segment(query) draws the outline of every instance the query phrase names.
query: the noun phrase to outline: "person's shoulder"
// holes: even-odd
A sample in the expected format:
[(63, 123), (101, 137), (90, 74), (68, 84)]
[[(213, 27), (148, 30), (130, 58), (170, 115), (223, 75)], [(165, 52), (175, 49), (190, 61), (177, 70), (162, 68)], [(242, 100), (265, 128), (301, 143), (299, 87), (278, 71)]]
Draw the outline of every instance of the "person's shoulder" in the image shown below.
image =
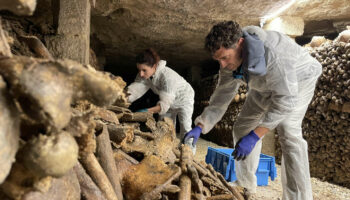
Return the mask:
[(172, 79), (172, 77), (176, 76), (178, 74), (175, 74), (176, 72), (170, 68), (166, 66), (163, 66), (158, 75), (158, 79), (161, 81), (165, 81), (166, 82)]

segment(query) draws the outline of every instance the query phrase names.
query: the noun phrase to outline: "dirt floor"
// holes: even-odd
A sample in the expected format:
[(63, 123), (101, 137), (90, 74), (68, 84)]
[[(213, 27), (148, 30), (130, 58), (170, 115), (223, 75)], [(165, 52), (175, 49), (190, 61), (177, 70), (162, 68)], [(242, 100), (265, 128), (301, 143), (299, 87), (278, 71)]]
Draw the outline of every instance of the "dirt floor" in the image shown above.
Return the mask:
[[(340, 200), (350, 200), (350, 189), (342, 187), (337, 185), (322, 181), (316, 178), (311, 178), (312, 184), (313, 194), (314, 200), (325, 200), (329, 199)], [(282, 199), (281, 173), (280, 169), (281, 169), (280, 165), (276, 165), (277, 169), (277, 178), (273, 181), (269, 180), (268, 186), (258, 186), (257, 193), (255, 196), (255, 199), (264, 200), (278, 200)], [(199, 161), (204, 160), (207, 153), (207, 148), (208, 146), (216, 148), (226, 148), (220, 146), (213, 143), (200, 138), (197, 143), (197, 152), (194, 158)]]

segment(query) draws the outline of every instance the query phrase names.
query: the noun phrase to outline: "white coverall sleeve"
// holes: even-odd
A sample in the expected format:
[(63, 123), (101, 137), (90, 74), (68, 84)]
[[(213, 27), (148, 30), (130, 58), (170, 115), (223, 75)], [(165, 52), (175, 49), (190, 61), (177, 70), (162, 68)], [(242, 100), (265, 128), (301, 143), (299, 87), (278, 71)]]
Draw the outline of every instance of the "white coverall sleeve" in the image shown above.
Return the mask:
[(148, 91), (150, 87), (146, 84), (145, 80), (140, 77), (139, 74), (138, 74), (134, 82), (127, 87), (127, 93), (131, 94), (128, 97), (128, 102), (131, 103), (135, 101), (141, 97)]
[(268, 128), (270, 130), (275, 128), (280, 122), (284, 120), (289, 113), (294, 110), (297, 103), (298, 87), (298, 83), (297, 79), (296, 70), (293, 65), (294, 61), (286, 58), (282, 59), (277, 58), (268, 66), (267, 79), (267, 87), (272, 91), (271, 98), (271, 103), (261, 121), (259, 126)]
[(209, 132), (214, 126), (223, 116), (232, 100), (236, 94), (241, 83), (241, 80), (237, 79), (234, 79), (232, 75), (232, 71), (224, 69), (220, 69), (219, 74), (219, 79), (216, 88), (210, 98), (209, 104), (204, 110), (200, 116), (195, 119), (195, 124), (201, 123), (203, 126), (202, 133), (205, 134)]
[[(176, 95), (176, 82), (175, 77), (169, 77), (163, 76), (160, 81), (159, 83), (160, 87), (159, 94), (159, 99), (160, 99), (157, 104), (160, 105), (161, 109), (159, 113), (160, 115), (164, 115), (169, 109), (172, 104), (174, 103)], [(182, 94), (185, 95), (187, 94)]]

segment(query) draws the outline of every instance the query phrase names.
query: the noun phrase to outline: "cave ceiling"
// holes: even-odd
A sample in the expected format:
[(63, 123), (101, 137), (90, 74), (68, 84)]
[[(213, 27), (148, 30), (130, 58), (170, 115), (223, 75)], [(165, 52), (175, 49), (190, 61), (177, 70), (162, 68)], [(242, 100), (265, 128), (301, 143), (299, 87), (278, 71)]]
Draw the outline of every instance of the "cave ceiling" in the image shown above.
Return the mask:
[(325, 0), (299, 0), (291, 2), (291, 0), (251, 0), (247, 1), (237, 0), (97, 0), (95, 6), (92, 10), (91, 25), (91, 32), (93, 44), (98, 42), (100, 48), (95, 49), (97, 56), (105, 56), (108, 65), (113, 65), (116, 67), (120, 67), (133, 64), (133, 59), (136, 54), (145, 48), (152, 47), (156, 49), (163, 59), (167, 60), (170, 66), (177, 69), (182, 69), (194, 66), (199, 66), (211, 57), (203, 48), (204, 39), (211, 27), (218, 22), (225, 20), (237, 20), (242, 26), (251, 25), (259, 25), (261, 18), (274, 14), (280, 9), (287, 5), (292, 4), (289, 8), (281, 11), (278, 15), (285, 16), (298, 16), (303, 18), (306, 24), (327, 20), (338, 22), (349, 20), (350, 16), (350, 8), (348, 0), (339, 0), (335, 1)]

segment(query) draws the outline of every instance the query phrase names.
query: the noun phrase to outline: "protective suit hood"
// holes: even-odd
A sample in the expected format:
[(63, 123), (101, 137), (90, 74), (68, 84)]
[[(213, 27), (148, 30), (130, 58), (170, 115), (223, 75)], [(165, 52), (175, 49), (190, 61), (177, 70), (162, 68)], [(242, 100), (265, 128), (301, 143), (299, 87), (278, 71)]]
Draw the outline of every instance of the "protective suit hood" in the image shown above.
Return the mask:
[(265, 75), (267, 71), (265, 57), (265, 52), (264, 45), (263, 41), (259, 39), (258, 35), (254, 33), (250, 33), (246, 31), (243, 31), (244, 42), (243, 51), (243, 61), (242, 65), (244, 72), (245, 78), (248, 83), (249, 76), (247, 75), (251, 74), (259, 76), (263, 76)]

